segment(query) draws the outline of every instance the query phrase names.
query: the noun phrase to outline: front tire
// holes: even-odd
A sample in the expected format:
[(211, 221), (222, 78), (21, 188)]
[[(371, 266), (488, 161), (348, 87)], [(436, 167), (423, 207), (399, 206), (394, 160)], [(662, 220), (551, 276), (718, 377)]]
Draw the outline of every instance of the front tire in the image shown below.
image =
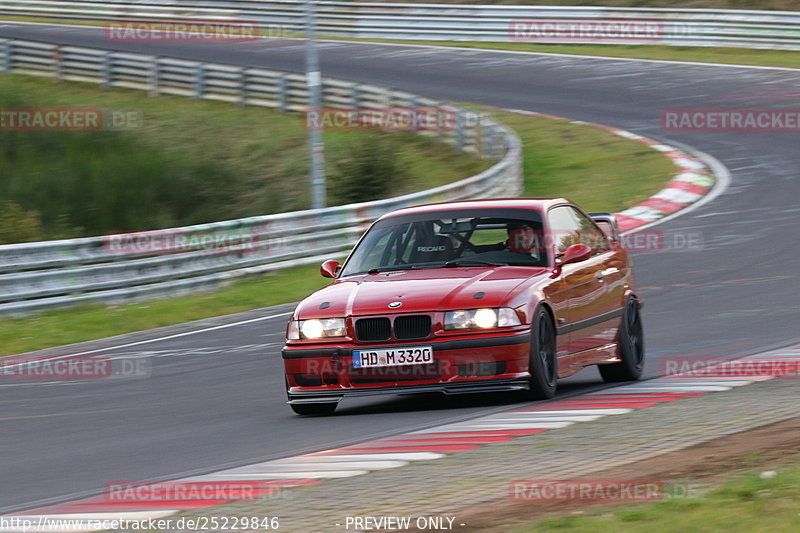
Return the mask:
[(529, 381), (529, 390), (526, 397), (531, 400), (540, 400), (552, 398), (555, 394), (557, 385), (556, 337), (553, 322), (548, 312), (543, 307), (539, 307), (535, 314), (532, 326), (531, 335), (529, 370), (530, 374)]
[(618, 351), (622, 360), (618, 363), (602, 365), (598, 366), (601, 376), (605, 382), (637, 381), (641, 377), (644, 365), (645, 355), (643, 330), (640, 312), (640, 306), (638, 300), (630, 296), (627, 301), (621, 325), (619, 331)]
[(336, 410), (338, 403), (329, 402), (327, 403), (312, 403), (290, 404), (291, 409), (297, 414), (302, 415), (308, 415), (323, 416), (332, 414)]

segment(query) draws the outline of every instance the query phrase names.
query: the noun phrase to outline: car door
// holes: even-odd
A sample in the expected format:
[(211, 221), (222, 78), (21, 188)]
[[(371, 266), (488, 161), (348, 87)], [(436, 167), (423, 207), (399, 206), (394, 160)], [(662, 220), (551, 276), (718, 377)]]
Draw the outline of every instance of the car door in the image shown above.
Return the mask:
[[(584, 365), (607, 361), (615, 353), (607, 348), (615, 343), (622, 310), (627, 270), (624, 251), (611, 245), (605, 232), (586, 214), (573, 206), (572, 208), (582, 228), (582, 242), (590, 246), (594, 252), (591, 260), (596, 261), (597, 267), (594, 275), (603, 287), (593, 308), (587, 312), (586, 319), (591, 321), (591, 325), (583, 329), (584, 336), (577, 335), (576, 341), (597, 350), (593, 353), (586, 353), (577, 363)], [(604, 347), (604, 351), (596, 351)]]
[(589, 217), (570, 204), (551, 208), (548, 213), (548, 222), (550, 234), (556, 257), (561, 256), (570, 245), (581, 243), (589, 245), (593, 250), (592, 256), (585, 261), (563, 266), (560, 276), (563, 281), (564, 298), (569, 302), (565, 319), (560, 319), (557, 325), (559, 335), (566, 335), (568, 356), (564, 358), (564, 364), (575, 369), (591, 363), (591, 359), (596, 355), (593, 351), (614, 341), (608, 339), (608, 328), (604, 317), (611, 308), (610, 295), (603, 277), (608, 274), (613, 253), (604, 234)]

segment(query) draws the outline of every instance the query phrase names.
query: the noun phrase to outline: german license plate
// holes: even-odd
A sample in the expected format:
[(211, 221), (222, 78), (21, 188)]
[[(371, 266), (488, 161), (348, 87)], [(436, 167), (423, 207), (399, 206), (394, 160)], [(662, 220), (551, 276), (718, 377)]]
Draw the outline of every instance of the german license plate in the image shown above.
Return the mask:
[(353, 368), (371, 368), (397, 366), (429, 364), (434, 362), (432, 346), (419, 346), (415, 347), (403, 347), (390, 349), (368, 350), (353, 350)]

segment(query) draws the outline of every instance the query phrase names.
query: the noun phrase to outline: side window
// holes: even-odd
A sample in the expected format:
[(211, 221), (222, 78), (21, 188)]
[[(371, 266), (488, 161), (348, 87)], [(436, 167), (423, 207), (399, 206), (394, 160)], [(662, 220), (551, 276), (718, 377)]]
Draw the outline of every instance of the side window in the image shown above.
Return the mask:
[(601, 252), (608, 251), (610, 248), (607, 237), (603, 231), (599, 229), (592, 219), (573, 207), (568, 207), (578, 219), (581, 226), (581, 242), (590, 246), (596, 252)]
[(608, 241), (602, 231), (596, 227), (592, 220), (572, 206), (560, 206), (549, 210), (548, 219), (553, 243), (557, 253), (562, 253), (571, 245), (581, 243), (589, 245), (595, 252), (605, 251), (609, 249)]
[(562, 253), (571, 245), (580, 242), (580, 232), (581, 226), (579, 221), (574, 215), (574, 210), (567, 206), (562, 206), (551, 209), (548, 213), (549, 230), (552, 237), (552, 243), (555, 248), (557, 254)]

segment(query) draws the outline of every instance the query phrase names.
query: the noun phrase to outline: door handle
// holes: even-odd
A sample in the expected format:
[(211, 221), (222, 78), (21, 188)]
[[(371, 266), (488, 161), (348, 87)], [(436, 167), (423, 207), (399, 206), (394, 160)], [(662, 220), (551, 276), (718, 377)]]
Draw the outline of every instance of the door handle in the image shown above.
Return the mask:
[(600, 270), (596, 272), (596, 276), (598, 280), (602, 280), (606, 275), (610, 275), (619, 272), (619, 271), (620, 270), (615, 267), (611, 267), (604, 270)]

